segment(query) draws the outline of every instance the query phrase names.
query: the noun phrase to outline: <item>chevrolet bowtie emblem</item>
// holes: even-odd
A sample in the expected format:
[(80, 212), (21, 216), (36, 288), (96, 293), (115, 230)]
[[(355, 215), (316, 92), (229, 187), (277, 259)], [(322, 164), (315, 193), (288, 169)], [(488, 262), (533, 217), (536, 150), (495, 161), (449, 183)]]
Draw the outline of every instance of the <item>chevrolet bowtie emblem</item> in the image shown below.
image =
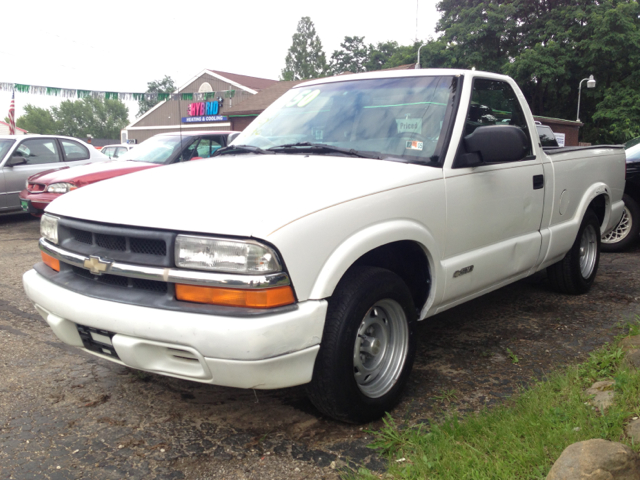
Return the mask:
[(110, 267), (113, 262), (109, 260), (102, 259), (98, 256), (92, 256), (84, 261), (84, 267), (88, 269), (92, 274), (99, 275), (106, 272)]

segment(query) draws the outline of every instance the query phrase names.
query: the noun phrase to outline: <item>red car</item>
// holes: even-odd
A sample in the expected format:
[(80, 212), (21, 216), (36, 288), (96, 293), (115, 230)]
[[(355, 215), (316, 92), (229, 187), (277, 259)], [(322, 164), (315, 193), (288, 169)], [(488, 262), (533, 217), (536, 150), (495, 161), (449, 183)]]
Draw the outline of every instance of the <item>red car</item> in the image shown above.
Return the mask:
[(159, 134), (145, 141), (118, 159), (93, 164), (47, 171), (28, 177), (26, 188), (19, 196), (23, 210), (39, 217), (48, 204), (60, 195), (92, 183), (142, 170), (185, 161), (208, 158), (219, 148), (227, 146), (239, 133), (230, 131), (209, 131), (207, 132), (188, 132)]

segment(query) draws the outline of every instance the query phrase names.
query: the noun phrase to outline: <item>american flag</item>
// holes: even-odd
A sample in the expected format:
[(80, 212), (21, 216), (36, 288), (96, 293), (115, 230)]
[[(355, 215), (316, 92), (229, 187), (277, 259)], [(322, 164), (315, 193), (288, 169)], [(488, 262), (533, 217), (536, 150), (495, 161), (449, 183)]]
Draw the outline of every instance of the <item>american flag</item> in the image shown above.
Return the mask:
[(8, 117), (9, 123), (9, 134), (11, 135), (15, 135), (15, 128), (16, 130), (15, 121), (15, 102), (14, 97), (15, 95), (15, 91), (12, 92), (12, 97), (9, 109)]

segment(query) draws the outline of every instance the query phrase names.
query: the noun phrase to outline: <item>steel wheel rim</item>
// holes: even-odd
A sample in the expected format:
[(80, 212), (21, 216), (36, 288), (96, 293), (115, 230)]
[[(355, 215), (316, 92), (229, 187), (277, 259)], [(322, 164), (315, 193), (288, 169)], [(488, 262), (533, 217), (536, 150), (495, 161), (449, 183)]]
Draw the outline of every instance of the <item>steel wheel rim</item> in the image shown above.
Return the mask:
[(405, 313), (399, 303), (391, 299), (385, 299), (377, 302), (368, 310), (361, 322), (355, 341), (353, 359), (354, 376), (359, 389), (362, 393), (371, 398), (378, 398), (389, 392), (396, 383), (403, 369), (407, 357), (409, 341), (409, 330)]
[(593, 225), (587, 225), (582, 234), (580, 242), (580, 269), (583, 278), (588, 279), (592, 274), (594, 270), (596, 262), (598, 246), (597, 241), (597, 235)]
[(618, 224), (613, 230), (602, 237), (602, 242), (609, 244), (617, 243), (621, 241), (628, 236), (631, 230), (632, 226), (632, 218), (629, 209), (625, 206), (621, 220)]

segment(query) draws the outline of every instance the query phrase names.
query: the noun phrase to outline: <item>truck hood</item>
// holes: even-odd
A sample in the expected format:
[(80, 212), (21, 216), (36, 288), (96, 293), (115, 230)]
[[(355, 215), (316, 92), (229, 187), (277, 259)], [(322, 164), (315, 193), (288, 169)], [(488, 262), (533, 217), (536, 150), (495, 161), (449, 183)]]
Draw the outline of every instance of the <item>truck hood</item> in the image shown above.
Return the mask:
[(28, 179), (30, 182), (47, 185), (61, 182), (66, 183), (70, 182), (80, 187), (103, 180), (150, 168), (159, 166), (159, 165), (146, 162), (126, 161), (113, 160), (70, 167), (64, 167), (60, 169), (50, 170), (34, 175)]
[(46, 211), (53, 214), (106, 223), (192, 232), (262, 238), (266, 238), (276, 230), (307, 215), (365, 196), (442, 177), (442, 169), (388, 161), (347, 157), (291, 155), (252, 155), (227, 155), (205, 160), (174, 165), (124, 176), (82, 188), (61, 196), (50, 204)]

